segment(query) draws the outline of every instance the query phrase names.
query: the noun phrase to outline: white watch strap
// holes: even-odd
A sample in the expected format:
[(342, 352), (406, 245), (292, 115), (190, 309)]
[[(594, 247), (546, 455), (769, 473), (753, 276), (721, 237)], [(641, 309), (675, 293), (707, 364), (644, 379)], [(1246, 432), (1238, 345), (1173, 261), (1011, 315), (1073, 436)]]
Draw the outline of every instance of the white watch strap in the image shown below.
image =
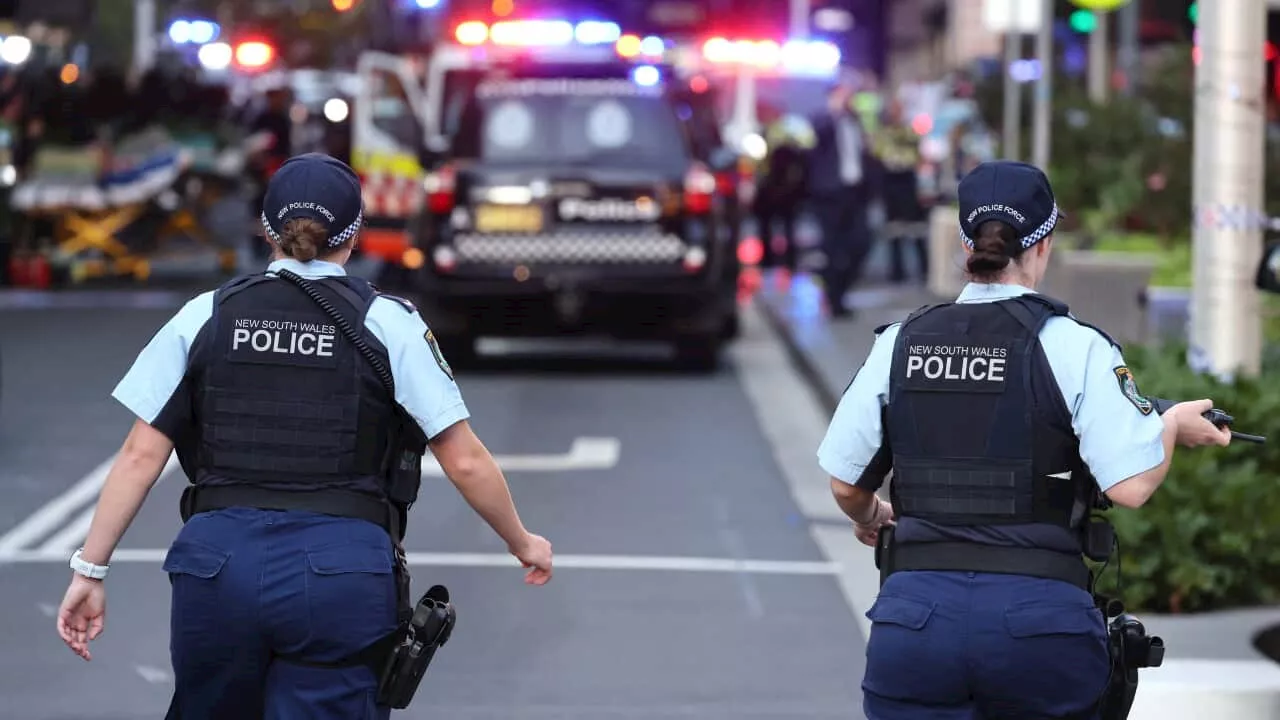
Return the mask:
[(82, 554), (83, 548), (75, 551), (70, 560), (70, 568), (76, 573), (88, 578), (100, 580), (106, 577), (110, 567), (106, 565), (97, 565), (86, 561), (82, 559)]

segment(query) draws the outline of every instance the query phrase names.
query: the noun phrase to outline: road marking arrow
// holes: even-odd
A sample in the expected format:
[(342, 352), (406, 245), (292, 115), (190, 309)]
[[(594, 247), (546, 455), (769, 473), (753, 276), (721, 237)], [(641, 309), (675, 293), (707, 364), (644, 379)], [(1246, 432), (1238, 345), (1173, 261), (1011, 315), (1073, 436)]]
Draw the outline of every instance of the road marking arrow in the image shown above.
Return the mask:
[[(620, 441), (616, 438), (601, 438), (582, 437), (575, 438), (568, 453), (535, 455), (499, 455), (494, 458), (504, 472), (558, 472), (578, 470), (601, 470), (616, 467), (620, 457)], [(424, 457), (423, 462), (423, 476), (444, 477), (443, 470), (433, 457)]]

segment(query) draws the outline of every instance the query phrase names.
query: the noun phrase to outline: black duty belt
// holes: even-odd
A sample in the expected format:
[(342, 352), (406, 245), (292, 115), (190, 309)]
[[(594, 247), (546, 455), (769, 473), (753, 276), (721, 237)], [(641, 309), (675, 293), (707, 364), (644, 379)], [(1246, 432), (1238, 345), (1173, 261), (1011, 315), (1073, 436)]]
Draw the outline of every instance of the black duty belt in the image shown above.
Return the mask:
[(188, 486), (183, 495), (181, 507), (183, 522), (198, 513), (237, 507), (245, 507), (269, 510), (293, 510), (366, 520), (379, 526), (397, 539), (393, 508), (386, 501), (367, 494), (337, 489), (287, 491), (244, 485), (223, 486)]
[(895, 571), (948, 571), (979, 572), (1020, 575), (1065, 581), (1089, 592), (1091, 585), (1091, 575), (1081, 556), (1039, 548), (1009, 547), (960, 542), (891, 543), (881, 560), (882, 581)]

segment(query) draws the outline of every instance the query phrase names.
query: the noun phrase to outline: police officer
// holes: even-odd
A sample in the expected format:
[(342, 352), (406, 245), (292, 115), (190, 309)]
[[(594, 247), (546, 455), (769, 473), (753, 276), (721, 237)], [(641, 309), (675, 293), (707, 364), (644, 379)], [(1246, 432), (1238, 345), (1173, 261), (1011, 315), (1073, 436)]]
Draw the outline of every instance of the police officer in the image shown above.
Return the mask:
[[(1209, 399), (1179, 404), (1161, 416), (1140, 393), (1118, 347), (1104, 333), (1071, 317), (1062, 303), (1035, 293), (1049, 260), (1059, 212), (1045, 174), (1030, 165), (1003, 161), (981, 164), (959, 184), (960, 223), (971, 281), (955, 302), (920, 309), (901, 323), (883, 327), (865, 363), (845, 393), (817, 454), (840, 507), (854, 521), (857, 537), (868, 545), (891, 539), (878, 553), (884, 584), (867, 616), (872, 622), (863, 687), (865, 713), (871, 720), (973, 718), (1089, 718), (1108, 681), (1110, 666), (1104, 620), (1093, 599), (1083, 558), (1082, 522), (1098, 491), (1123, 507), (1141, 507), (1166, 477), (1175, 446), (1228, 445), (1231, 435), (1200, 416), (1212, 406)], [(894, 471), (889, 503), (875, 495), (890, 470)]]
[[(374, 705), (378, 678), (367, 664), (331, 667), (394, 632), (405, 603), (399, 534), (422, 473), (414, 455), (427, 445), (455, 486), (528, 570), (525, 582), (541, 586), (552, 577), (551, 545), (523, 528), (500, 470), (467, 422), (469, 415), (445, 359), (413, 306), (346, 275), (343, 267), (357, 242), (362, 220), (360, 184), (350, 168), (326, 155), (295, 156), (270, 180), (261, 217), (275, 257), (264, 274), (240, 278), (189, 301), (152, 339), (112, 394), (137, 417), (104, 486), (85, 545), (70, 562), (74, 572), (56, 621), (59, 634), (74, 652), (89, 661), (89, 643), (104, 630), (106, 576), (111, 555), (174, 449), (193, 484), (183, 496), (186, 522), (163, 562), (172, 584), (171, 651), (176, 687), (168, 717), (186, 720), (237, 718), (388, 718), (391, 709)], [(407, 466), (413, 478), (395, 472)]]

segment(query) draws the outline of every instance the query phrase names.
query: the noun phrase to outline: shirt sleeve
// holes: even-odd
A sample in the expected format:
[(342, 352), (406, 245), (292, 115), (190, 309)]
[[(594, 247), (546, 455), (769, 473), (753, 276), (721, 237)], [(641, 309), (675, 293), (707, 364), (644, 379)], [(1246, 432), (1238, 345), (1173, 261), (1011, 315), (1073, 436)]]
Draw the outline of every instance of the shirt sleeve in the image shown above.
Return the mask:
[(187, 370), (188, 354), (195, 339), (213, 314), (213, 291), (200, 295), (187, 302), (152, 338), (139, 354), (131, 367), (112, 393), (114, 398), (146, 423), (153, 424), (181, 384)]
[(817, 453), (819, 466), (835, 479), (871, 490), (878, 489), (891, 466), (884, 446), (882, 411), (888, 398), (891, 363), (899, 326), (895, 324), (881, 333), (864, 363), (843, 395)]
[[(1141, 395), (1132, 372), (1127, 366), (1119, 349), (1093, 330), (1076, 325), (1087, 337), (1088, 349), (1075, 372), (1067, 371), (1076, 377), (1059, 378), (1069, 389), (1064, 394), (1072, 413), (1073, 428), (1079, 440), (1081, 456), (1095, 478), (1100, 489), (1105, 492), (1120, 482), (1161, 464), (1164, 460), (1163, 423), (1150, 400)], [(1080, 357), (1078, 343), (1068, 356)]]
[(397, 401), (417, 422), (427, 438), (433, 438), (454, 424), (469, 418), (469, 413), (452, 375), (452, 371), (421, 316), (393, 300), (379, 296), (373, 303), (366, 317), (366, 327), (382, 342), (388, 353)]

